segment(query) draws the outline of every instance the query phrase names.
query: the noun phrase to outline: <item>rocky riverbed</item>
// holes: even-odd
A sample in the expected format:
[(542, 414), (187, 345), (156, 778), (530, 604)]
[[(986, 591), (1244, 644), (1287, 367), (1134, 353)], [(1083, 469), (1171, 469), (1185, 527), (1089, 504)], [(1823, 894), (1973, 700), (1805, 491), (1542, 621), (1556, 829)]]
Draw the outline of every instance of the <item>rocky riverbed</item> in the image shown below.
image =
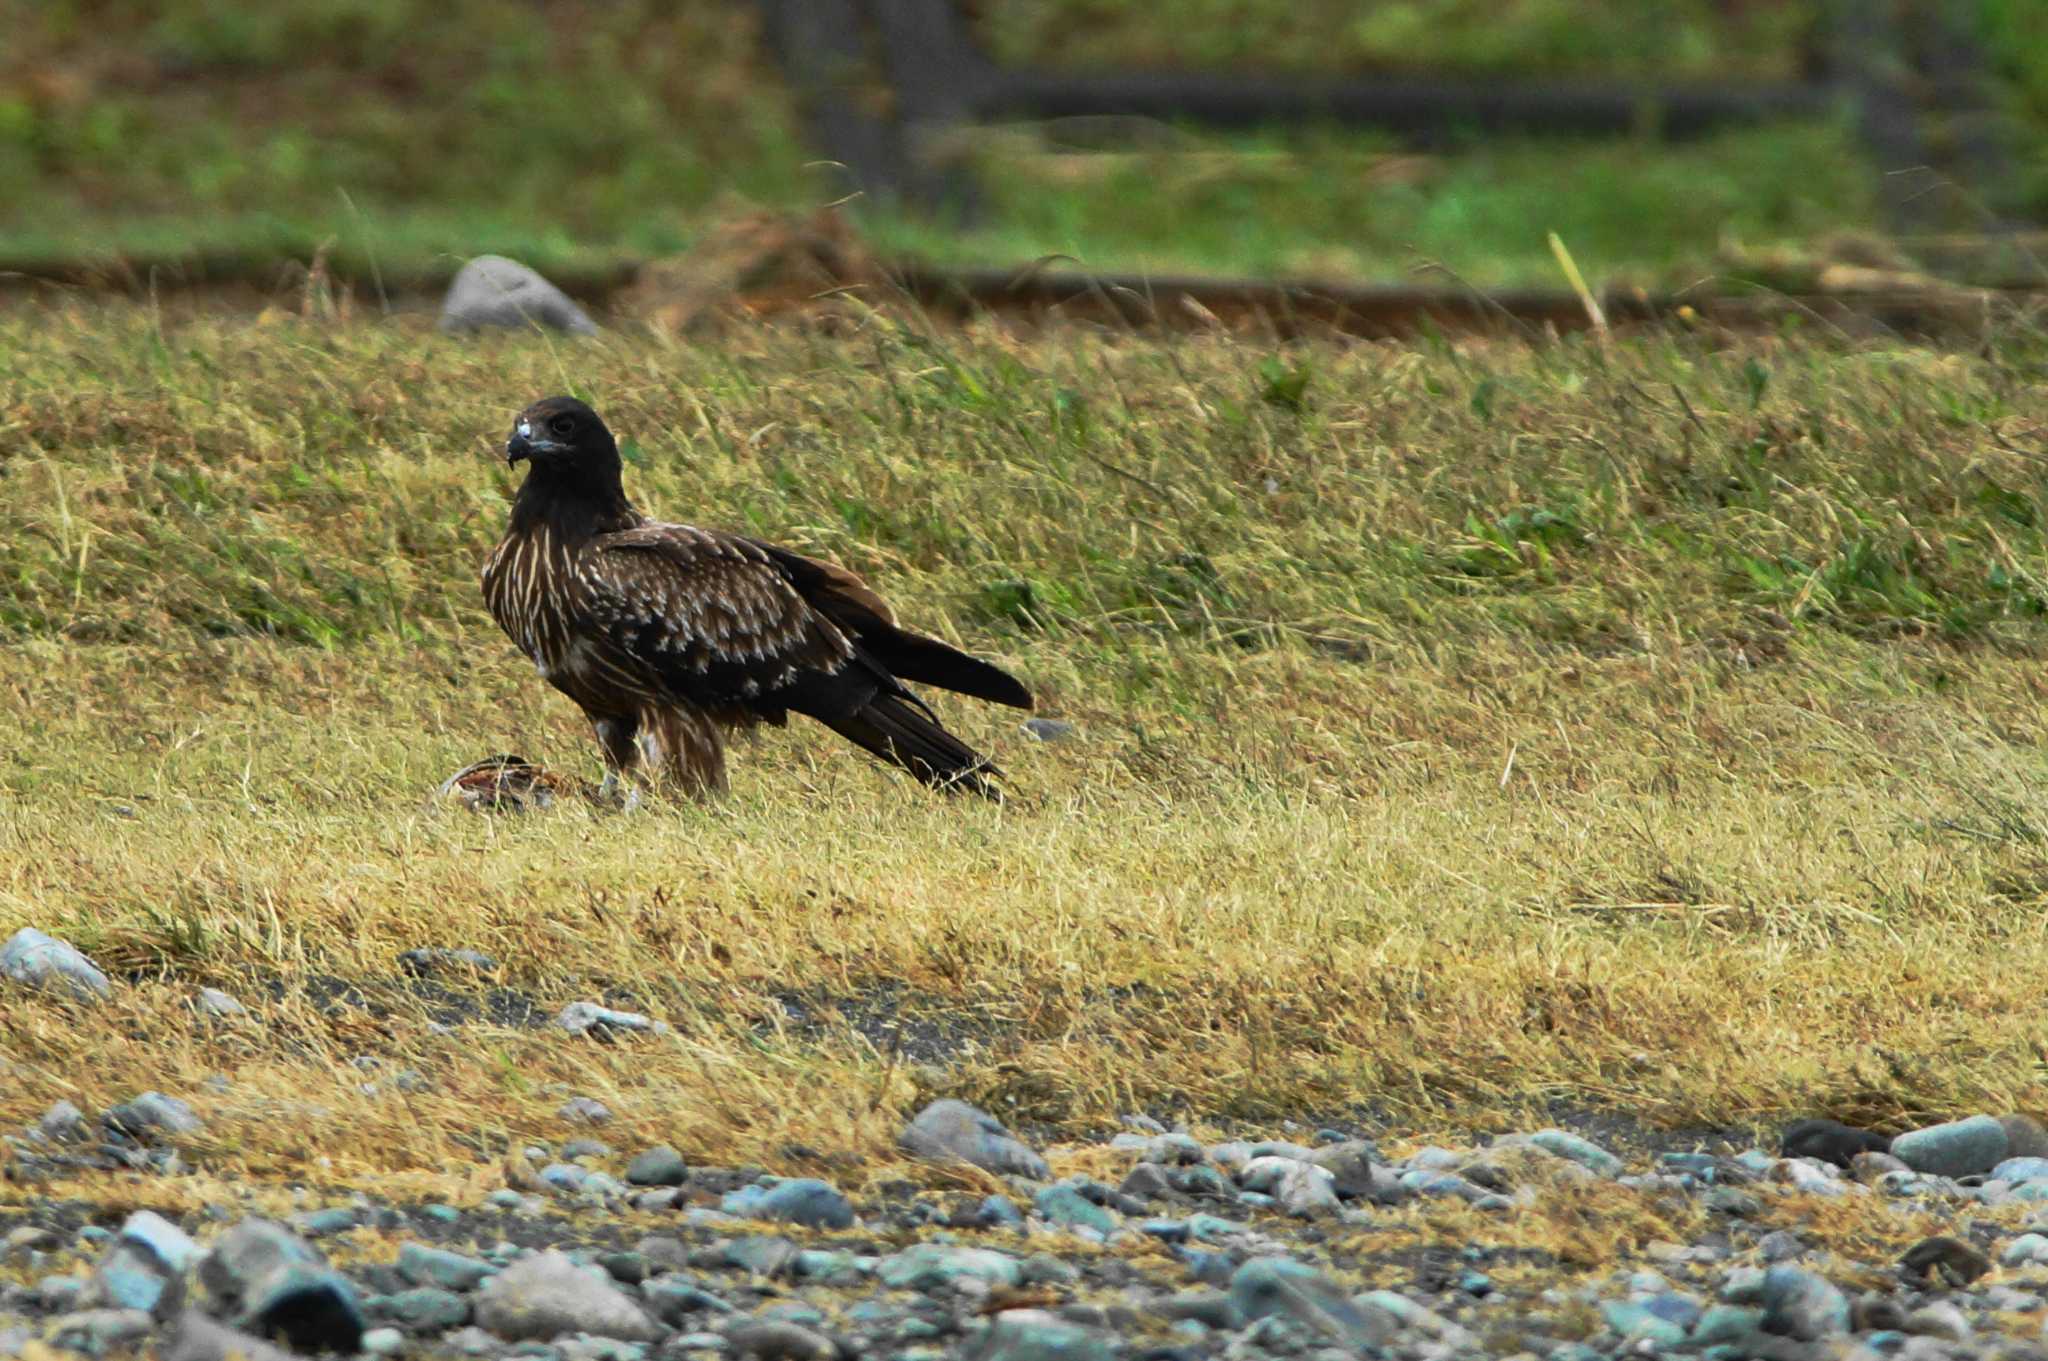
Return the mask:
[[(1207, 1142), (1139, 1115), (1103, 1142), (1039, 1149), (959, 1101), (934, 1101), (903, 1128), (905, 1167), (928, 1170), (851, 1194), (831, 1181), (699, 1165), (672, 1147), (612, 1149), (600, 1138), (607, 1112), (586, 1098), (572, 1114), (592, 1136), (522, 1148), (476, 1203), (381, 1204), (358, 1198), (264, 1219), (222, 1205), (180, 1216), (17, 1194), (0, 1227), (8, 1287), (0, 1291), (0, 1356), (111, 1355), (151, 1348), (175, 1361), (273, 1360), (286, 1353), (604, 1361), (966, 1356), (988, 1361), (1091, 1361), (1096, 1358), (1601, 1357), (1683, 1354), (1720, 1358), (2039, 1356), (2048, 1303), (2048, 1134), (2026, 1117), (1974, 1117), (1890, 1139), (1822, 1121), (1791, 1126), (1777, 1148), (1615, 1148), (1559, 1128), (1395, 1153), (1337, 1130), (1277, 1130), (1273, 1139)], [(198, 1120), (177, 1096), (146, 1092), (103, 1113), (60, 1106), (9, 1139), (8, 1175), (18, 1190), (181, 1176), (178, 1141)]]

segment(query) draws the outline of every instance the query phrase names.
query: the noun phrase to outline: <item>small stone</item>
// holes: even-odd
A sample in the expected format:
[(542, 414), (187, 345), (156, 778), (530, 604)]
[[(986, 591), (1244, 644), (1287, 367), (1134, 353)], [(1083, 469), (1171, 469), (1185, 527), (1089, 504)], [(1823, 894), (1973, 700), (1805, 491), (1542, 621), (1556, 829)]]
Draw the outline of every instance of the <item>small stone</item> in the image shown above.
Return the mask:
[(1829, 1281), (1799, 1267), (1777, 1265), (1766, 1271), (1762, 1294), (1766, 1330), (1806, 1341), (1814, 1341), (1848, 1332), (1851, 1312), (1845, 1295)]
[(610, 1157), (611, 1148), (602, 1141), (594, 1138), (577, 1138), (569, 1141), (562, 1146), (560, 1156), (565, 1160), (574, 1161), (586, 1159)]
[(1631, 1350), (1644, 1343), (1660, 1348), (1674, 1348), (1685, 1342), (1688, 1335), (1687, 1327), (1655, 1311), (1648, 1300), (1608, 1301), (1601, 1306), (1603, 1317), (1610, 1328), (1621, 1337)]
[(970, 1361), (1113, 1361), (1117, 1351), (1111, 1339), (1090, 1328), (1063, 1320), (1051, 1312), (1034, 1309), (1003, 1310), (967, 1354)]
[(111, 984), (106, 975), (85, 956), (69, 944), (33, 928), (22, 927), (0, 947), (0, 974), (22, 985), (39, 990), (65, 992), (80, 1000), (99, 1001), (111, 993)]
[(1796, 1122), (1786, 1129), (1781, 1139), (1781, 1157), (1808, 1158), (1846, 1168), (1857, 1154), (1867, 1152), (1888, 1152), (1891, 1141), (1883, 1135), (1855, 1128), (1830, 1119), (1809, 1119)]
[(2025, 1157), (2048, 1158), (2048, 1128), (2034, 1118), (2024, 1114), (2015, 1113), (1997, 1117), (2008, 1138), (2008, 1157)]
[(1169, 1320), (1194, 1320), (1213, 1330), (1234, 1332), (1244, 1328), (1246, 1321), (1228, 1294), (1217, 1291), (1199, 1291), (1173, 1295), (1154, 1301), (1151, 1307), (1160, 1316)]
[(470, 971), (481, 973), (495, 973), (501, 967), (496, 959), (472, 949), (427, 947), (404, 951), (396, 958), (400, 970), (418, 978), (453, 972)]
[(778, 1277), (791, 1269), (801, 1251), (789, 1238), (761, 1235), (738, 1238), (725, 1245), (723, 1254), (727, 1263), (761, 1277)]
[(725, 1213), (745, 1218), (797, 1223), (806, 1227), (842, 1229), (853, 1225), (854, 1214), (851, 1204), (839, 1190), (823, 1180), (812, 1178), (782, 1180), (770, 1187), (749, 1186), (723, 1197), (720, 1207)]
[(978, 1223), (988, 1228), (1020, 1228), (1025, 1222), (1024, 1215), (1017, 1205), (1007, 1197), (999, 1195), (991, 1195), (984, 1198), (977, 1207), (975, 1217)]
[(1806, 1252), (1806, 1244), (1795, 1234), (1788, 1230), (1777, 1230), (1766, 1235), (1757, 1242), (1757, 1250), (1766, 1262), (1773, 1263), (1788, 1261)]
[(978, 1280), (992, 1286), (1018, 1286), (1023, 1280), (1022, 1264), (1016, 1257), (998, 1251), (927, 1242), (917, 1244), (881, 1260), (877, 1266), (877, 1278), (887, 1287), (928, 1292), (948, 1288), (961, 1279)]
[(907, 1125), (901, 1137), (902, 1146), (914, 1155), (935, 1160), (960, 1160), (1000, 1175), (1013, 1174), (1036, 1180), (1046, 1180), (1051, 1174), (1043, 1158), (1009, 1133), (997, 1119), (960, 1100), (942, 1099), (929, 1104)]
[(312, 1247), (275, 1221), (247, 1218), (218, 1240), (199, 1264), (197, 1278), (214, 1304), (214, 1312), (227, 1317), (235, 1327), (267, 1337), (281, 1336), (294, 1350), (356, 1352), (367, 1321), (352, 1283), (330, 1267)]
[(2010, 1267), (2015, 1267), (2048, 1263), (2048, 1236), (2038, 1233), (2026, 1233), (2011, 1241), (2000, 1254), (2000, 1264)]
[(595, 334), (597, 328), (585, 312), (559, 289), (534, 270), (508, 257), (486, 254), (469, 259), (449, 285), (438, 325), (446, 333), (467, 333), (486, 328), (530, 329), (537, 325), (574, 334)]
[(381, 1326), (365, 1332), (361, 1346), (365, 1354), (377, 1356), (391, 1356), (403, 1351), (405, 1344), (405, 1336), (399, 1329)]
[(554, 1025), (568, 1033), (603, 1040), (615, 1039), (620, 1033), (665, 1033), (669, 1027), (643, 1014), (612, 1009), (589, 1002), (573, 1002), (563, 1007), (554, 1019)]
[(194, 1133), (202, 1128), (202, 1123), (190, 1106), (181, 1100), (152, 1090), (108, 1110), (103, 1118), (109, 1128), (136, 1140), (146, 1140), (159, 1135), (179, 1136)]
[(681, 1155), (673, 1147), (662, 1145), (644, 1151), (633, 1158), (626, 1171), (626, 1181), (631, 1185), (657, 1187), (671, 1187), (683, 1185), (687, 1177), (687, 1167)]
[(1025, 720), (1020, 726), (1020, 730), (1027, 736), (1043, 742), (1055, 742), (1067, 740), (1075, 736), (1077, 728), (1070, 722), (1053, 718), (1035, 717)]
[(161, 1351), (162, 1361), (297, 1361), (291, 1353), (267, 1341), (230, 1328), (212, 1319), (198, 1309), (188, 1308), (181, 1313)]
[(53, 1231), (39, 1226), (24, 1224), (10, 1230), (0, 1244), (0, 1251), (8, 1255), (26, 1252), (41, 1252), (56, 1249), (62, 1242), (61, 1237)]
[(305, 1213), (295, 1218), (294, 1226), (300, 1234), (310, 1239), (330, 1236), (350, 1231), (360, 1224), (359, 1211), (351, 1207), (336, 1207)]
[(1588, 1140), (1560, 1129), (1541, 1130), (1530, 1137), (1529, 1141), (1533, 1146), (1578, 1164), (1603, 1177), (1619, 1176), (1624, 1166), (1621, 1160), (1611, 1153)]
[(1858, 1183), (1869, 1184), (1877, 1182), (1890, 1173), (1907, 1173), (1911, 1170), (1905, 1163), (1888, 1153), (1872, 1152), (1861, 1152), (1852, 1157), (1848, 1166), (1849, 1173)]
[(460, 1295), (439, 1287), (421, 1286), (384, 1297), (377, 1301), (375, 1312), (415, 1332), (439, 1332), (463, 1326), (469, 1321), (470, 1303)]
[(1731, 1304), (1715, 1304), (1704, 1310), (1688, 1339), (1695, 1348), (1737, 1342), (1762, 1331), (1765, 1315), (1761, 1308)]
[(547, 1340), (568, 1334), (583, 1333), (629, 1341), (654, 1341), (660, 1336), (660, 1326), (598, 1269), (579, 1267), (564, 1253), (550, 1249), (518, 1262), (487, 1282), (476, 1296), (475, 1314), (478, 1325), (510, 1341)]
[(1920, 1336), (1933, 1337), (1952, 1342), (1966, 1342), (1973, 1336), (1973, 1329), (1961, 1309), (1950, 1301), (1937, 1301), (1913, 1310), (1907, 1314), (1903, 1325), (1904, 1331)]
[(1910, 1279), (1922, 1282), (1935, 1280), (1954, 1288), (1966, 1287), (1989, 1272), (1991, 1268), (1990, 1260), (1973, 1246), (1953, 1237), (1937, 1236), (1924, 1239), (1901, 1256), (1901, 1272)]
[(726, 1342), (739, 1356), (756, 1358), (760, 1361), (836, 1361), (840, 1354), (839, 1345), (827, 1336), (794, 1322), (772, 1319), (764, 1319), (737, 1325), (726, 1332)]
[(157, 1322), (148, 1311), (129, 1308), (99, 1308), (68, 1314), (55, 1319), (46, 1330), (46, 1338), (54, 1347), (95, 1356), (139, 1342), (151, 1332)]
[(1268, 1257), (1247, 1262), (1232, 1275), (1228, 1296), (1243, 1317), (1253, 1322), (1272, 1317), (1285, 1318), (1317, 1336), (1351, 1347), (1380, 1346), (1391, 1339), (1386, 1327), (1352, 1301), (1343, 1290), (1315, 1269), (1290, 1258)]
[(81, 1304), (124, 1310), (140, 1310), (163, 1318), (181, 1305), (183, 1276), (202, 1255), (198, 1246), (180, 1227), (150, 1211), (131, 1213), (98, 1264), (81, 1296)]
[(1073, 1184), (1062, 1183), (1042, 1189), (1034, 1198), (1034, 1208), (1048, 1222), (1066, 1228), (1085, 1229), (1105, 1237), (1117, 1228), (1118, 1219), (1111, 1211), (1090, 1201)]
[(566, 1101), (556, 1112), (557, 1118), (566, 1122), (596, 1125), (609, 1122), (612, 1118), (612, 1111), (601, 1102), (589, 1097), (579, 1096)]
[(431, 1285), (454, 1291), (473, 1290), (498, 1271), (491, 1263), (473, 1257), (415, 1242), (407, 1242), (401, 1246), (397, 1262), (398, 1272), (408, 1280), (420, 1285)]
[(38, 1121), (34, 1133), (46, 1141), (59, 1143), (78, 1142), (89, 1136), (90, 1130), (82, 1111), (69, 1101), (59, 1100), (50, 1107)]
[(247, 1015), (247, 1008), (232, 995), (220, 989), (208, 987), (200, 990), (193, 1005), (201, 1016), (211, 1019), (230, 1019)]
[(1986, 1172), (2005, 1159), (2010, 1148), (2004, 1127), (1991, 1116), (1977, 1116), (1902, 1134), (1893, 1139), (1889, 1151), (1918, 1173), (1961, 1178)]

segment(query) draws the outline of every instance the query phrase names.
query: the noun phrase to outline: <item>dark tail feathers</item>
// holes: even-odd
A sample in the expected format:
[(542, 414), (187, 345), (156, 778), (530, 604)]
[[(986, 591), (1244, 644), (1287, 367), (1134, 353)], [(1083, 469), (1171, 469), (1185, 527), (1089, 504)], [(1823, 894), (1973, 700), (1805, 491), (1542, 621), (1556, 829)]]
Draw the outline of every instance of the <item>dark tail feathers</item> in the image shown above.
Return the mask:
[(1030, 710), (1034, 699), (1021, 683), (999, 668), (931, 638), (886, 625), (861, 632), (859, 645), (890, 674), (901, 680), (922, 683), (1003, 705)]
[(883, 694), (850, 716), (821, 718), (828, 726), (864, 749), (904, 769), (924, 783), (951, 792), (970, 792), (999, 802), (1002, 796), (992, 777), (1001, 774), (995, 766), (940, 726), (934, 717), (911, 697)]

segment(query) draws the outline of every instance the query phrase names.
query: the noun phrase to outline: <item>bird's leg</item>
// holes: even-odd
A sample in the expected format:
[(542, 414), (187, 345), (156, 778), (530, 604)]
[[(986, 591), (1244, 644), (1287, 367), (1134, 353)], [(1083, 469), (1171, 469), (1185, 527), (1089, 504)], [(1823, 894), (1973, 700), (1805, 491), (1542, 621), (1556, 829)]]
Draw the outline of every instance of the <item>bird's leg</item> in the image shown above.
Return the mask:
[(607, 766), (606, 774), (599, 790), (599, 797), (605, 801), (615, 803), (622, 812), (633, 812), (641, 806), (641, 792), (637, 775), (641, 754), (637, 738), (638, 720), (634, 717), (593, 717), (592, 724)]

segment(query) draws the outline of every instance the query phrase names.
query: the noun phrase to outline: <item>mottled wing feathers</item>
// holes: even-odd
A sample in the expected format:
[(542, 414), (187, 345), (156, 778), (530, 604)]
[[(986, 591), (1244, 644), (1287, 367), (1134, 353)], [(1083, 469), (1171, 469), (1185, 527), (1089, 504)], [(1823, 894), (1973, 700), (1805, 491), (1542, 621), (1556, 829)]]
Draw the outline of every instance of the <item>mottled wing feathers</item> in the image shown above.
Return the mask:
[(1024, 710), (1034, 707), (1031, 695), (1019, 682), (998, 668), (942, 642), (898, 627), (892, 609), (860, 578), (848, 570), (771, 545), (748, 540), (782, 571), (805, 599), (850, 637), (862, 652), (899, 680), (926, 684)]
[(851, 668), (855, 650), (843, 632), (809, 605), (761, 549), (744, 539), (680, 525), (650, 524), (597, 537), (579, 567), (589, 620), (614, 645), (657, 673), (678, 696), (705, 706), (754, 708), (772, 717), (789, 708), (823, 717), (854, 712), (877, 692), (874, 680)]

